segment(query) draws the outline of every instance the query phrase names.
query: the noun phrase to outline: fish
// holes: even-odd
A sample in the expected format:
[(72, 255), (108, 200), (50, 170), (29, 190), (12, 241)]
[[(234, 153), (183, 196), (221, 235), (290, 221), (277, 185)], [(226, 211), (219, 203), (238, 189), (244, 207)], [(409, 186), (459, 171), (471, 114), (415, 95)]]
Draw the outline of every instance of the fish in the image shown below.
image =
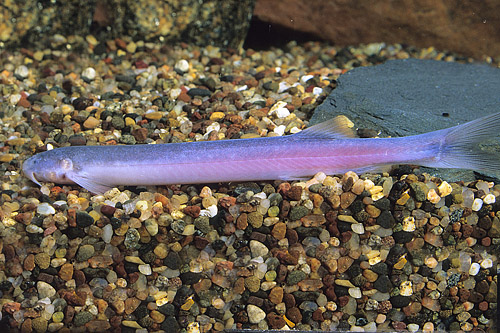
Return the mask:
[(40, 186), (42, 182), (61, 184), (76, 184), (95, 194), (102, 194), (116, 186), (138, 186), (180, 184), (198, 184), (251, 181), (307, 179), (319, 172), (331, 175), (353, 171), (358, 173), (373, 172), (392, 165), (408, 164), (439, 168), (458, 168), (486, 172), (500, 171), (500, 155), (482, 151), (477, 144), (487, 139), (495, 137), (500, 131), (500, 111), (457, 126), (412, 136), (383, 138), (359, 138), (355, 136), (352, 124), (346, 117), (337, 117), (291, 135), (243, 139), (157, 144), (99, 146), (73, 146), (57, 148), (36, 154), (25, 161), (22, 167), (25, 176)]

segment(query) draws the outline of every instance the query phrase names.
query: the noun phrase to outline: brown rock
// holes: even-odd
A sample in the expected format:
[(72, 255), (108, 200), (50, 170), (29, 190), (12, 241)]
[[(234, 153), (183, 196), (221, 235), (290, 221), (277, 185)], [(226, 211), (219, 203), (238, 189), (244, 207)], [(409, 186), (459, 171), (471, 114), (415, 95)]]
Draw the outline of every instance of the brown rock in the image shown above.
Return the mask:
[(318, 310), (314, 311), (312, 316), (313, 320), (321, 322), (324, 321), (323, 314), (322, 310), (320, 309), (316, 309)]
[(294, 296), (291, 294), (284, 294), (283, 297), (283, 301), (285, 304), (287, 308), (291, 308), (295, 307), (296, 303)]
[(270, 292), (268, 297), (270, 301), (274, 304), (278, 304), (282, 302), (284, 294), (283, 292), (283, 288), (278, 286), (276, 287), (274, 287)]
[(239, 230), (245, 230), (248, 226), (248, 217), (246, 213), (243, 213), (237, 218), (236, 225)]
[(322, 215), (310, 214), (312, 215), (303, 216), (305, 217), (301, 218), (302, 225), (305, 227), (318, 227), (325, 223), (326, 221), (325, 217)]
[(298, 186), (292, 186), (286, 193), (286, 195), (290, 200), (294, 201), (298, 201), (301, 199), (302, 189), (303, 191), (302, 187)]
[[(500, 28), (496, 13), (500, 13), (500, 2), (489, 0), (478, 2), (465, 2), (458, 6), (453, 2), (442, 0), (435, 1), (429, 0), (415, 2), (408, 0), (401, 2), (383, 1), (375, 5), (369, 1), (356, 2), (355, 6), (350, 1), (328, 0), (319, 0), (312, 6), (300, 0), (261, 0), (256, 2), (254, 14), (259, 20), (287, 28), (315, 35), (325, 40), (334, 41), (335, 45), (342, 46), (384, 41), (386, 43), (404, 43), (421, 47), (433, 46), (442, 50), (448, 50), (479, 58), (486, 54), (491, 55), (500, 54), (500, 35), (496, 33)], [(334, 17), (335, 23), (330, 19)]]
[(342, 209), (346, 209), (347, 208), (353, 203), (356, 198), (356, 196), (354, 193), (350, 192), (345, 192), (341, 194), (340, 199), (340, 205)]
[(32, 254), (28, 254), (25, 259), (23, 265), (24, 269), (28, 271), (32, 271), (35, 267), (35, 256)]
[(439, 300), (434, 300), (428, 297), (423, 297), (422, 300), (422, 306), (432, 311), (436, 311), (436, 312), (440, 310), (440, 305), (438, 301)]
[(74, 272), (73, 264), (67, 263), (63, 265), (62, 265), (59, 271), (59, 276), (62, 280), (67, 281), (71, 280), (73, 277), (73, 270)]
[(141, 301), (135, 297), (132, 297), (125, 300), (125, 313), (129, 315), (130, 314), (134, 312), (137, 308), (140, 305)]
[(145, 128), (141, 128), (138, 128), (132, 131), (132, 134), (137, 141), (140, 142), (144, 142), (147, 138), (148, 134), (148, 130)]
[(337, 263), (338, 271), (339, 273), (343, 273), (347, 271), (350, 268), (354, 261), (355, 260), (350, 257), (345, 256), (340, 258), (339, 258)]
[(269, 324), (272, 329), (279, 329), (283, 328), (286, 324), (286, 322), (283, 317), (279, 315), (274, 312), (268, 313), (266, 317)]
[(199, 206), (188, 206), (184, 208), (183, 212), (188, 215), (194, 218), (196, 218), (199, 216), (201, 209)]
[(306, 279), (299, 282), (298, 283), (299, 288), (303, 291), (316, 291), (323, 287), (323, 284), (321, 280), (317, 279)]
[(298, 322), (299, 324), (302, 320), (302, 315), (299, 309), (295, 307), (291, 308), (286, 311), (286, 317), (291, 321), (297, 324)]
[(282, 222), (279, 222), (274, 225), (274, 226), (271, 233), (273, 237), (274, 237), (278, 240), (281, 240), (286, 237), (285, 236), (287, 231), (286, 228), (286, 224)]
[(85, 325), (85, 326), (88, 332), (104, 332), (108, 331), (111, 327), (110, 323), (106, 320), (93, 320), (89, 322)]

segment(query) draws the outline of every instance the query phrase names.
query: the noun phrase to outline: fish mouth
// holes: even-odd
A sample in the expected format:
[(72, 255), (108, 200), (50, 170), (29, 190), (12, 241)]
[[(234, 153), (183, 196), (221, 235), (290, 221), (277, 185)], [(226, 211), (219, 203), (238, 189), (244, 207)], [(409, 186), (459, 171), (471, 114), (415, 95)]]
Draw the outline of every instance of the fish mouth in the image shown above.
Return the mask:
[(36, 179), (36, 174), (33, 172), (31, 172), (27, 174), (27, 177), (33, 182), (39, 186), (42, 186), (40, 182)]
[(22, 170), (23, 168), (23, 172), (27, 178), (29, 178), (31, 181), (39, 186), (41, 186), (41, 184), (36, 178), (36, 174), (32, 169), (32, 164), (30, 159), (28, 159), (24, 164)]

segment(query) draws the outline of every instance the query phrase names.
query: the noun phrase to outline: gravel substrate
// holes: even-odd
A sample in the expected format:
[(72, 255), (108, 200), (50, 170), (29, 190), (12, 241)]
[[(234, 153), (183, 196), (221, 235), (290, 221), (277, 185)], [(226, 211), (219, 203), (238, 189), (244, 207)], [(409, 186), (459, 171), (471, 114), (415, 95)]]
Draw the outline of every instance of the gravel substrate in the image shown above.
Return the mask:
[(114, 189), (96, 197), (79, 187), (45, 184), (39, 189), (20, 173), (21, 162), (38, 151), (72, 145), (144, 144), (245, 138), (292, 134), (306, 127), (312, 111), (335, 86), (337, 77), (350, 68), (410, 57), (466, 62), (471, 61), (431, 49), (420, 50), (394, 45), (375, 44), (341, 49), (316, 43), (264, 51), (225, 51), (212, 47), (202, 49), (186, 45), (174, 47), (120, 40), (107, 41), (105, 50), (91, 35), (79, 49), (69, 44), (64, 50), (1, 52), (0, 60), (0, 169), (2, 180), (0, 216), (0, 293), (1, 325), (12, 332), (76, 332), (221, 331), (225, 329), (376, 330), (469, 330), (493, 332), (497, 303), (497, 257), (500, 245), (500, 185), (484, 181), (449, 183), (404, 166), (389, 174), (316, 175), (308, 181), (186, 185)]

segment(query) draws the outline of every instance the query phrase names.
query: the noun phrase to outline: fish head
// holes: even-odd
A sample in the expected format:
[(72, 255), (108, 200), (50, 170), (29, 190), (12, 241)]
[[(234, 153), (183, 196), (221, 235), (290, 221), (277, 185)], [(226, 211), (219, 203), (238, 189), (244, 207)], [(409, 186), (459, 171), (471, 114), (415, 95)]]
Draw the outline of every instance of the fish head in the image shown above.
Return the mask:
[(69, 176), (74, 168), (72, 160), (66, 157), (62, 158), (53, 153), (53, 151), (47, 151), (31, 157), (24, 162), (22, 167), (24, 175), (35, 183), (41, 186), (40, 182), (50, 182), (62, 184), (67, 184), (72, 183)]

